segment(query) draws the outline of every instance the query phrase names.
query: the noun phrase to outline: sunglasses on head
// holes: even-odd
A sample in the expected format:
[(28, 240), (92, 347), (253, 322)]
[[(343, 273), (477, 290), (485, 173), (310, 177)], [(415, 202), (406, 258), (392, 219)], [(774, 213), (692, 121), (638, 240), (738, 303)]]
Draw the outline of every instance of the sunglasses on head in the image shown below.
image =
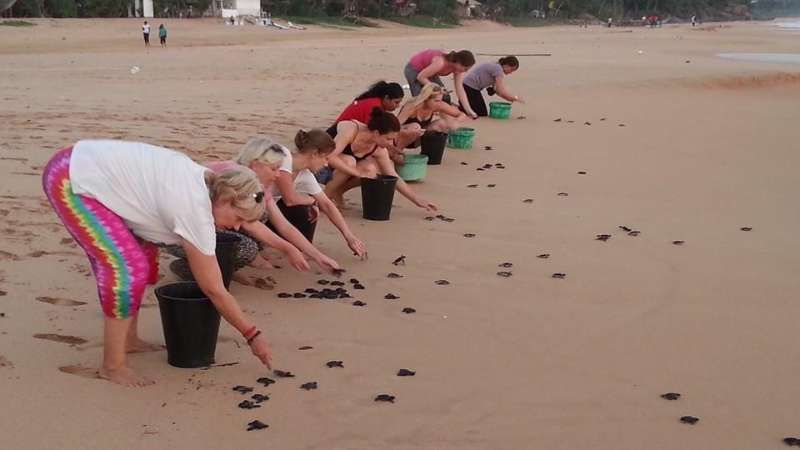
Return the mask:
[(263, 201), (265, 193), (262, 191), (252, 194), (254, 198), (256, 203), (260, 203)]

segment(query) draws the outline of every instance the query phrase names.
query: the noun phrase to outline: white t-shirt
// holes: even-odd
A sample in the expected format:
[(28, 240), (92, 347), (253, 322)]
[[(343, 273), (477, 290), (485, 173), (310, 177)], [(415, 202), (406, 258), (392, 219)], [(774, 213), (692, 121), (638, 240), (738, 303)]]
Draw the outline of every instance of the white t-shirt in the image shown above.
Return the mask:
[(144, 25), (143, 24), (142, 29), (144, 34), (149, 34), (150, 32), (150, 25), (148, 24)]
[(291, 174), (293, 171), (292, 167), (293, 163), (293, 159), (291, 151), (284, 147), (282, 147), (284, 151), (285, 155), (280, 167), (279, 170)]
[[(304, 169), (299, 171), (294, 179), (293, 185), (296, 192), (300, 194), (304, 194), (312, 196), (319, 194), (323, 191), (312, 172), (308, 169)], [(276, 201), (283, 197), (277, 186), (273, 190), (273, 197)]]
[(164, 148), (142, 143), (108, 140), (83, 140), (75, 144), (70, 161), (70, 179), (74, 193), (94, 198), (122, 218), (135, 235), (152, 243), (178, 244), (182, 238), (194, 245), (205, 255), (215, 255), (216, 235), (211, 202), (205, 180), (205, 173), (208, 169), (196, 163), (184, 154)]

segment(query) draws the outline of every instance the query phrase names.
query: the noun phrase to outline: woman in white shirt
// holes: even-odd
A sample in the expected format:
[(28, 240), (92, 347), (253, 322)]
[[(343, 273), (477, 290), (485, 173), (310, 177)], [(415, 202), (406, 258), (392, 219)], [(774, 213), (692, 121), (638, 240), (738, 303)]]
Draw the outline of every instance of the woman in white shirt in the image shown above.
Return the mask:
[(154, 382), (127, 367), (126, 353), (160, 349), (139, 339), (137, 332), (137, 314), (146, 286), (155, 283), (158, 277), (158, 245), (179, 244), (183, 247), (198, 285), (228, 322), (244, 335), (254, 355), (269, 367), (271, 355), (267, 340), (242, 310), (234, 298), (225, 288), (215, 255), (216, 229), (236, 229), (261, 217), (264, 211), (264, 194), (254, 172), (241, 168), (215, 174), (183, 154), (168, 149), (141, 143), (105, 140), (86, 140), (57, 152), (46, 166), (43, 176), (43, 186), (49, 201), (71, 235), (88, 255), (96, 279), (99, 297), (105, 317), (104, 360), (99, 372), (102, 378), (127, 386), (145, 386)]
[[(309, 131), (299, 130), (295, 137), (295, 149), (288, 158), (292, 172), (281, 171), (276, 179), (273, 195), (284, 216), (312, 242), (320, 209), (337, 228), (354, 254), (363, 259), (367, 256), (366, 246), (350, 229), (340, 211), (324, 192), (314, 175), (327, 165), (327, 157), (335, 148), (335, 141), (324, 130), (314, 129)], [(247, 155), (240, 155), (239, 164), (248, 165)]]

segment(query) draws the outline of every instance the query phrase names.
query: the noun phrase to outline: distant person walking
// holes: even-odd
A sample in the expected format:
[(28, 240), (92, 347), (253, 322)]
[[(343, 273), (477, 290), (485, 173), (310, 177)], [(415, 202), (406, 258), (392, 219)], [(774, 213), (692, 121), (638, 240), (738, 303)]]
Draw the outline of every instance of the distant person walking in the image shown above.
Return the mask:
[(144, 21), (142, 28), (143, 36), (146, 48), (150, 46), (149, 38), (150, 36), (150, 26), (147, 21)]
[(691, 18), (691, 23), (692, 27), (695, 27), (696, 25), (696, 15), (693, 15)]
[(160, 24), (159, 29), (159, 33), (160, 43), (162, 47), (166, 47), (167, 31), (167, 30), (164, 24)]

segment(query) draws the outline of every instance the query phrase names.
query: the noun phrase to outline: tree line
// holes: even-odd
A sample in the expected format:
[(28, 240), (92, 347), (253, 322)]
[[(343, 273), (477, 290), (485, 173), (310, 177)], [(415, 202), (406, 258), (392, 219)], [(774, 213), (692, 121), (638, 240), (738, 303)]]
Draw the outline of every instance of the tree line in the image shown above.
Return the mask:
[[(525, 17), (543, 17), (559, 20), (598, 18), (602, 20), (610, 16), (618, 20), (630, 19), (655, 14), (666, 17), (672, 16), (687, 18), (695, 15), (705, 20), (742, 18), (778, 12), (785, 14), (800, 12), (800, 0), (482, 0), (480, 5), (473, 9), (476, 16), (501, 21), (507, 19)], [(413, 1), (379, 0), (262, 0), (262, 8), (277, 16), (281, 15), (315, 17), (325, 16), (334, 17), (354, 15), (364, 17), (387, 18), (408, 13), (408, 5)], [(135, 13), (132, 0), (17, 0), (9, 13), (15, 17), (127, 17)], [(414, 14), (433, 17), (445, 23), (458, 23), (461, 6), (457, 0), (415, 0)], [(190, 9), (196, 17), (208, 10), (212, 0), (154, 0), (154, 12), (157, 17), (186, 17)]]

